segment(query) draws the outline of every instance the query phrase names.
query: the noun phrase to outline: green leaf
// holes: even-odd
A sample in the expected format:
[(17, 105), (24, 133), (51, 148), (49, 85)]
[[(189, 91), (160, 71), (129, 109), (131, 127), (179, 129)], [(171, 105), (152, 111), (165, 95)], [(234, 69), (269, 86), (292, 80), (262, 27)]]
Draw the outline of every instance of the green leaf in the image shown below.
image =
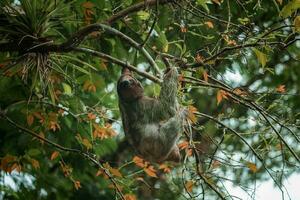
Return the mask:
[(300, 16), (297, 16), (294, 20), (295, 32), (296, 32), (300, 33)]
[(64, 90), (64, 94), (71, 96), (72, 94), (72, 89), (70, 85), (66, 83), (62, 83), (63, 88)]
[(207, 5), (207, 0), (197, 0), (197, 2), (196, 3), (201, 6), (209, 13), (209, 9)]
[(280, 13), (280, 15), (284, 18), (291, 16), (292, 14), (293, 13), (298, 9), (300, 8), (300, 0), (292, 0), (294, 1), (290, 1), (287, 5), (286, 4), (283, 8)]
[(146, 11), (141, 11), (137, 12), (138, 17), (142, 20), (148, 20), (150, 16), (150, 13)]
[(253, 50), (255, 53), (259, 62), (262, 66), (264, 68), (267, 62), (267, 55), (255, 48), (253, 48)]
[(29, 151), (28, 149), (27, 155), (31, 156), (32, 157), (39, 155), (41, 152), (39, 149), (30, 149)]

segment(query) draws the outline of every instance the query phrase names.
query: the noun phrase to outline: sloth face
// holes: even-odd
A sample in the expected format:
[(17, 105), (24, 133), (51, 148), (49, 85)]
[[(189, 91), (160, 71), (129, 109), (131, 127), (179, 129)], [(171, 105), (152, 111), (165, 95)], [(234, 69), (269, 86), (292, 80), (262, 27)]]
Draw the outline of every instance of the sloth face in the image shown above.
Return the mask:
[(140, 82), (129, 74), (124, 74), (126, 75), (121, 76), (118, 82), (117, 89), (119, 97), (123, 100), (127, 102), (131, 102), (136, 100), (142, 97), (143, 95), (143, 87), (142, 87)]

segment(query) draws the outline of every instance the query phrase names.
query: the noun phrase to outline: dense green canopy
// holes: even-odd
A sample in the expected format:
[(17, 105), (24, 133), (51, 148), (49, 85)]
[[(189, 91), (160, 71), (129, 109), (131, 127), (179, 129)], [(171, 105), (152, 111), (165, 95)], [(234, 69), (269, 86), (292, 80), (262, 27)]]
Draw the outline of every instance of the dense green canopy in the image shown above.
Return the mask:
[[(107, 199), (237, 199), (228, 187), (229, 183), (241, 188), (251, 198), (255, 199), (255, 190), (259, 181), (270, 180), (282, 191), (282, 197), (288, 196), (282, 181), (294, 173), (299, 172), (300, 160), (300, 103), (299, 99), (300, 91), (300, 29), (299, 0), (149, 0), (75, 0), (24, 0), (16, 1), (2, 0), (0, 11), (0, 198), (9, 199)], [(138, 156), (124, 136), (119, 110), (116, 83), (123, 67), (129, 67), (141, 82), (148, 96), (159, 95), (161, 78), (167, 65), (176, 66), (180, 72), (178, 101), (189, 110), (188, 124), (178, 143), (183, 158), (180, 164), (168, 163), (151, 163)]]

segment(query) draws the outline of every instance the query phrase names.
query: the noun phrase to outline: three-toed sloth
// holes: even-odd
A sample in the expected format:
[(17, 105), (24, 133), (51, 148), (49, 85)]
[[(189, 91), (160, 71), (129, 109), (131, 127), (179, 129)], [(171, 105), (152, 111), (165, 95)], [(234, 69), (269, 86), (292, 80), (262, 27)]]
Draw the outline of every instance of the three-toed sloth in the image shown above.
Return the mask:
[(126, 67), (122, 70), (122, 74), (118, 81), (117, 88), (119, 99), (119, 105), (125, 134), (130, 144), (136, 149), (138, 154), (148, 161), (160, 163), (164, 161), (169, 161), (180, 162), (180, 154), (176, 143), (178, 142), (179, 135), (183, 130), (183, 124), (186, 116), (186, 112), (184, 109), (180, 109), (177, 99), (178, 81), (178, 73), (176, 67), (170, 67), (165, 73), (160, 93), (158, 98), (151, 98), (144, 95), (144, 91), (141, 84)]

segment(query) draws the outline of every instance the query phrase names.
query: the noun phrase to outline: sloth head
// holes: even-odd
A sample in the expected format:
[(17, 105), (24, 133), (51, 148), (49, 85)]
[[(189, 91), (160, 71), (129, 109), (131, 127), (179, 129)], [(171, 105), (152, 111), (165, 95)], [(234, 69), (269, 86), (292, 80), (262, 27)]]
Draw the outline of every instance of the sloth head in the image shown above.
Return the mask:
[(143, 97), (143, 92), (144, 92), (143, 88), (141, 84), (138, 80), (134, 78), (131, 72), (127, 68), (123, 68), (121, 77), (119, 78), (117, 86), (117, 89), (119, 97), (122, 101), (128, 102), (132, 102), (137, 100)]

